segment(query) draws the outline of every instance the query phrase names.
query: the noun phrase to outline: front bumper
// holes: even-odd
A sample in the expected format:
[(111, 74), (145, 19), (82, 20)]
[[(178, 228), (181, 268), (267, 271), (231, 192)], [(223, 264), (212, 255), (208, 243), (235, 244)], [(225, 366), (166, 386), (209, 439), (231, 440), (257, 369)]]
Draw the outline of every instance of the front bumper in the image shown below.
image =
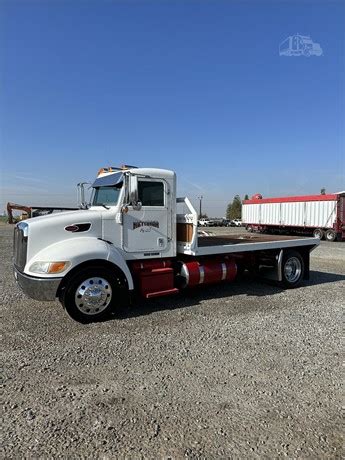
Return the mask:
[(38, 278), (30, 276), (24, 274), (19, 271), (14, 267), (14, 275), (17, 283), (25, 294), (31, 298), (36, 300), (47, 301), (51, 301), (55, 300), (58, 288), (62, 279), (63, 278)]

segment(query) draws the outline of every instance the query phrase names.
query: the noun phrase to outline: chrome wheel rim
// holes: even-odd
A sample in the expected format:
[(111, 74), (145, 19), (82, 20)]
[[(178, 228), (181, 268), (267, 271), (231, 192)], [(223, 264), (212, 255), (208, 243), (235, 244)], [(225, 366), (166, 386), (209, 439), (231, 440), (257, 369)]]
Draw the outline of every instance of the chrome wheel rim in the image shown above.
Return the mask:
[(112, 290), (108, 281), (100, 277), (93, 277), (87, 279), (80, 284), (75, 293), (75, 303), (77, 307), (83, 314), (90, 315), (96, 315), (104, 311), (110, 303), (112, 298)]
[(326, 239), (330, 241), (333, 241), (334, 239), (334, 237), (333, 233), (329, 232), (327, 233), (326, 234)]
[(297, 281), (300, 277), (302, 269), (301, 263), (299, 259), (296, 257), (290, 257), (286, 262), (284, 268), (284, 273), (285, 277), (288, 282), (293, 283)]

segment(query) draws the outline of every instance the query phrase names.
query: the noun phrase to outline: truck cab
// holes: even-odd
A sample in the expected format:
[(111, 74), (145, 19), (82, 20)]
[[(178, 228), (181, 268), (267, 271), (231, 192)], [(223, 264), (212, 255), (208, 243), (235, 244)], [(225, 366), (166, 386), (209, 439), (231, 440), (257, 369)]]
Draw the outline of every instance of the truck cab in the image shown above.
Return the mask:
[(114, 171), (109, 169), (101, 170), (92, 186), (94, 190), (90, 210), (96, 210), (102, 214), (102, 238), (112, 243), (124, 256), (126, 260), (156, 257), (174, 257), (176, 253), (176, 240), (175, 236), (176, 218), (176, 177), (174, 172), (166, 170), (156, 169), (133, 168), (129, 170)]
[(90, 205), (79, 210), (32, 218), (17, 225), (14, 232), (14, 268), (15, 278), (21, 287), (29, 296), (38, 300), (52, 300), (62, 295), (69, 279), (77, 272), (92, 265), (111, 270), (117, 274), (117, 281), (130, 290), (134, 289), (133, 277), (129, 268), (129, 261), (172, 257), (176, 256), (176, 177), (174, 171), (150, 168), (123, 168), (101, 168), (92, 186), (93, 191)]

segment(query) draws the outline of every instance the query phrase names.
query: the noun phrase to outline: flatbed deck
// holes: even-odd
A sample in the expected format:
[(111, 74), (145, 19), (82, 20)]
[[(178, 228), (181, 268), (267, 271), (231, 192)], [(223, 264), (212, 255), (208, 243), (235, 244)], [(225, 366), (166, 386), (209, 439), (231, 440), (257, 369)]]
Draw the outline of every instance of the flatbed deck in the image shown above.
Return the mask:
[(252, 235), (234, 234), (228, 234), (230, 235), (198, 236), (195, 244), (182, 246), (178, 245), (178, 252), (188, 255), (195, 256), (203, 256), (221, 254), (226, 254), (273, 249), (282, 249), (306, 246), (315, 247), (320, 244), (320, 239), (312, 237), (299, 237), (293, 236), (250, 234)]
[(234, 244), (255, 243), (261, 242), (276, 241), (282, 241), (297, 240), (301, 237), (289, 236), (274, 236), (270, 235), (250, 234), (246, 235), (240, 234), (230, 234), (228, 235), (222, 235), (200, 236), (198, 238), (198, 246), (201, 247), (214, 246)]

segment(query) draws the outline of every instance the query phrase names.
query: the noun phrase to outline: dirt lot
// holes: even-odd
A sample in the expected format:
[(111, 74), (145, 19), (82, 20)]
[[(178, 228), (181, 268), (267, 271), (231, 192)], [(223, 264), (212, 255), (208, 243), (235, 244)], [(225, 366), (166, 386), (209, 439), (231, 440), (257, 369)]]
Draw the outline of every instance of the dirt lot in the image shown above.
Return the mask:
[(4, 225), (0, 227), (1, 251), (2, 360), (4, 364), (4, 412), (2, 457), (11, 458), (27, 457), (180, 458), (255, 458), (260, 457), (341, 458), (345, 453), (341, 447), (341, 315), (345, 305), (345, 243), (323, 243), (313, 252), (311, 280), (304, 287), (289, 291), (248, 279), (232, 284), (204, 288), (196, 293), (142, 303), (116, 319), (85, 326), (72, 321), (57, 303), (40, 303), (27, 299), (16, 286), (11, 272), (12, 228)]

